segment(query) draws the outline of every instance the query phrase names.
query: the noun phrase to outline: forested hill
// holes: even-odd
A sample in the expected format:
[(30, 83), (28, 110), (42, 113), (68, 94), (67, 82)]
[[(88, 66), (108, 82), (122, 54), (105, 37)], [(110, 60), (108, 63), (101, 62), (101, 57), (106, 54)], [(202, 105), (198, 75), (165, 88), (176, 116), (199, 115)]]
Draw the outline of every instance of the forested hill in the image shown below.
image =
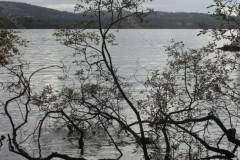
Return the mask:
[[(41, 7), (36, 6), (23, 3), (11, 2), (0, 1), (0, 19), (4, 24), (6, 28), (25, 28), (29, 29), (38, 28), (38, 29), (45, 28), (55, 28), (78, 24), (78, 27), (84, 27), (80, 25), (87, 19), (81, 14), (77, 14), (66, 12), (59, 11), (47, 8)], [(126, 22), (122, 25), (124, 29), (125, 28), (155, 28), (184, 29), (182, 28), (190, 29), (201, 28), (204, 26), (208, 28), (215, 28), (219, 27), (220, 22), (214, 18), (206, 14), (198, 13), (176, 13), (160, 12), (156, 12), (148, 17), (149, 23), (144, 24), (136, 25)]]

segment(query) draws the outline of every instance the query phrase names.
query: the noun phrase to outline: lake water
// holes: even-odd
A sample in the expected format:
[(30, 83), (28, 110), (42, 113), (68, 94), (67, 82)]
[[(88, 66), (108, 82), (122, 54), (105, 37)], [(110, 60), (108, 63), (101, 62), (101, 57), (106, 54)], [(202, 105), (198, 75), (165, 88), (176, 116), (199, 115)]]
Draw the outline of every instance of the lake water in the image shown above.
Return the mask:
[[(116, 40), (115, 42), (119, 45), (113, 46), (109, 46), (115, 66), (122, 75), (133, 80), (132, 76), (135, 76), (137, 80), (141, 81), (145, 79), (147, 74), (146, 69), (161, 69), (166, 65), (166, 61), (167, 57), (165, 53), (165, 46), (171, 45), (171, 40), (173, 39), (176, 41), (183, 41), (187, 48), (198, 48), (208, 43), (211, 37), (207, 36), (197, 36), (200, 30), (182, 30), (160, 29), (154, 30), (150, 29), (138, 30), (131, 30), (125, 29), (112, 32), (116, 35)], [(23, 48), (22, 51), (24, 54), (24, 58), (30, 63), (30, 67), (32, 70), (46, 66), (51, 65), (61, 64), (60, 61), (71, 66), (71, 63), (73, 60), (72, 56), (75, 51), (57, 42), (55, 37), (53, 36), (54, 30), (22, 30), (21, 37), (30, 41), (27, 48)], [(50, 83), (55, 85), (59, 82), (56, 75), (43, 73), (44, 75), (40, 74), (39, 77), (45, 77), (43, 83)], [(57, 73), (57, 70), (51, 70), (51, 72)], [(41, 80), (36, 83), (42, 83)]]
[[(207, 44), (212, 39), (208, 36), (197, 36), (200, 30), (174, 30), (164, 29), (150, 30), (146, 29), (142, 30), (129, 30), (125, 29), (123, 30), (113, 31), (116, 36), (116, 42), (118, 45), (114, 46), (110, 46), (110, 51), (112, 54), (113, 62), (118, 69), (120, 73), (126, 77), (131, 81), (144, 81), (147, 75), (147, 69), (162, 69), (166, 64), (167, 57), (165, 51), (165, 46), (169, 46), (172, 39), (176, 41), (183, 41), (187, 48), (198, 48)], [(19, 35), (24, 39), (29, 40), (28, 48), (21, 48), (21, 52), (24, 53), (23, 58), (30, 63), (30, 69), (31, 71), (39, 69), (39, 68), (51, 65), (61, 65), (60, 60), (61, 61), (69, 65), (68, 67), (70, 70), (72, 63), (74, 50), (58, 43), (53, 35), (54, 30), (22, 30)], [(57, 77), (62, 73), (57, 69), (50, 69), (45, 72), (43, 72), (34, 77), (33, 81), (36, 88), (48, 84), (57, 87), (61, 84)], [(91, 159), (95, 159), (92, 155), (96, 155), (101, 158), (114, 153), (107, 145), (102, 145), (103, 150), (99, 151), (95, 149), (86, 151), (86, 158)], [(0, 152), (0, 160), (18, 160), (23, 159), (9, 152), (6, 143)], [(121, 159), (127, 160), (140, 159), (141, 155), (132, 154), (134, 146), (127, 146), (122, 148), (123, 152), (126, 156)], [(56, 147), (55, 149), (65, 150), (65, 145), (61, 141), (57, 143), (52, 140)], [(3, 117), (1, 119), (0, 125), (7, 131), (7, 126), (4, 122)], [(2, 74), (0, 77), (0, 81), (2, 82), (6, 81), (6, 75)], [(65, 152), (73, 153), (77, 151), (70, 148)], [(44, 141), (51, 141), (52, 137), (49, 138)], [(56, 137), (63, 135), (58, 135), (58, 133), (54, 133)], [(5, 133), (0, 131), (0, 135)], [(4, 97), (2, 93), (0, 94)]]

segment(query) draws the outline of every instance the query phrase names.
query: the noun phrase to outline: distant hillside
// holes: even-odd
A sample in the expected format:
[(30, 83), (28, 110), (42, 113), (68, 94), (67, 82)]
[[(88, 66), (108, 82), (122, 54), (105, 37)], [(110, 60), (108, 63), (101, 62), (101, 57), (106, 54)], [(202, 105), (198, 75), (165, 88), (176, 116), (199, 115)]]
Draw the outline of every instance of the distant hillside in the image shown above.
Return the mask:
[(143, 28), (147, 27), (148, 28), (155, 28), (174, 29), (193, 29), (212, 28), (219, 28), (221, 23), (220, 21), (215, 18), (210, 16), (211, 15), (200, 13), (185, 13), (181, 12), (177, 13), (159, 12), (156, 12), (156, 13), (152, 15), (149, 17), (150, 21), (148, 24), (144, 24), (143, 27)]
[[(75, 23), (79, 27), (85, 27), (81, 26), (86, 19), (82, 14), (77, 14), (66, 12), (59, 11), (52, 9), (31, 5), (23, 3), (11, 2), (0, 1), (0, 20), (4, 23), (6, 28), (25, 28), (29, 29), (36, 28), (55, 28), (74, 25)], [(138, 26), (134, 26), (133, 24), (126, 22), (123, 23), (123, 28), (161, 28), (182, 29), (184, 28), (189, 29), (194, 28), (194, 29), (206, 27), (207, 28), (216, 28), (220, 26), (220, 22), (214, 18), (206, 14), (196, 13), (175, 13), (159, 12), (155, 12), (155, 14), (148, 16), (149, 23), (141, 24)], [(108, 17), (105, 21), (107, 22)], [(94, 28), (94, 26), (91, 27)]]
[(0, 1), (0, 18), (3, 19), (7, 28), (16, 28), (15, 24), (13, 23), (17, 23), (21, 24), (26, 28), (52, 28), (57, 26), (76, 22), (79, 20), (79, 16), (75, 14), (66, 12), (63, 12), (55, 10), (42, 7), (40, 7), (28, 4), (15, 2), (10, 2)]

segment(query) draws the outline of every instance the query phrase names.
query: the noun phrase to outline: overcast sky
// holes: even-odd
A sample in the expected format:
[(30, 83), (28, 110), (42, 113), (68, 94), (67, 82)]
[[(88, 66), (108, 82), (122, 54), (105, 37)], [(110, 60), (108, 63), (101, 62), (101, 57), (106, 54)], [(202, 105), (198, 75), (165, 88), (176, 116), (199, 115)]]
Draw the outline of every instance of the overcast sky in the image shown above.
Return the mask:
[[(154, 9), (154, 10), (172, 12), (194, 12), (207, 13), (208, 11), (207, 6), (213, 4), (213, 0), (154, 0), (152, 1), (154, 2), (145, 4), (149, 7), (155, 8)], [(22, 2), (31, 4), (55, 9), (63, 11), (68, 11), (73, 12), (75, 4), (79, 1), (75, 0), (3, 0), (5, 1), (9, 1)]]

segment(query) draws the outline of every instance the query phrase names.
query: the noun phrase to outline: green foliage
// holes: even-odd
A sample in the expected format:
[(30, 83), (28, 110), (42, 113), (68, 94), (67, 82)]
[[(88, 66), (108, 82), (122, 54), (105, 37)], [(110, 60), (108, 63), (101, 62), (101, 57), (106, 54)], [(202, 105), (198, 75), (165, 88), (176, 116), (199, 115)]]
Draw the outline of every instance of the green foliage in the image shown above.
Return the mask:
[[(158, 69), (152, 72), (145, 82), (145, 87), (141, 92), (141, 100), (136, 100), (133, 94), (132, 84), (120, 75), (115, 67), (108, 46), (115, 45), (115, 36), (109, 31), (114, 27), (119, 27), (131, 17), (138, 18), (136, 22), (144, 22), (145, 16), (149, 14), (150, 9), (144, 10), (138, 6), (146, 0), (125, 0), (121, 1), (101, 0), (97, 1), (82, 0), (75, 8), (76, 12), (82, 12), (88, 19), (87, 26), (97, 25), (98, 30), (72, 29), (60, 29), (54, 34), (62, 44), (75, 49), (74, 55), (75, 60), (73, 64), (76, 71), (73, 80), (68, 75), (58, 78), (64, 82), (61, 88), (54, 89), (50, 86), (45, 86), (41, 92), (34, 93), (30, 82), (32, 76), (42, 69), (38, 70), (27, 78), (23, 73), (22, 64), (9, 69), (18, 81), (2, 86), (14, 97), (2, 105), (12, 127), (12, 133), (8, 134), (10, 150), (28, 159), (48, 159), (54, 158), (75, 159), (65, 155), (54, 153), (45, 158), (41, 155), (44, 150), (41, 146), (42, 131), (46, 118), (59, 123), (60, 128), (68, 128), (70, 132), (76, 131), (77, 149), (81, 149), (81, 156), (84, 152), (84, 141), (91, 136), (98, 135), (104, 142), (103, 135), (107, 136), (119, 153), (118, 160), (123, 156), (118, 144), (123, 144), (121, 137), (127, 138), (127, 134), (136, 139), (136, 145), (142, 149), (145, 160), (156, 159), (200, 159), (231, 159), (237, 156), (237, 151), (240, 141), (236, 136), (236, 129), (239, 125), (239, 108), (240, 104), (239, 95), (240, 84), (235, 76), (239, 69), (239, 57), (238, 52), (230, 53), (215, 49), (215, 43), (211, 43), (198, 49), (186, 49), (182, 42), (172, 42), (172, 46), (166, 47), (168, 58), (167, 66), (161, 73)], [(37, 107), (39, 112), (43, 114), (33, 132), (26, 135), (26, 140), (37, 135), (38, 154), (32, 158), (26, 149), (22, 149), (16, 138), (25, 129), (21, 128), (28, 123), (28, 115), (31, 107)], [(1, 30), (1, 49), (2, 59), (1, 64), (5, 65), (11, 63), (8, 59), (19, 53), (14, 44), (23, 44), (12, 31)], [(227, 34), (228, 29), (211, 30), (216, 40), (225, 38), (237, 44), (239, 40), (239, 34)], [(9, 109), (9, 105), (11, 101), (18, 105), (23, 121), (16, 125), (12, 115)], [(216, 10), (219, 16), (223, 16), (222, 10), (227, 6), (222, 5), (227, 0), (216, 0), (216, 6), (221, 10)], [(103, 134), (99, 134), (95, 131), (102, 130)], [(240, 32), (236, 28), (235, 33)], [(201, 33), (207, 33), (206, 29)], [(146, 115), (140, 115), (140, 111)], [(192, 25), (186, 21), (185, 24)], [(121, 132), (125, 130), (126, 134)]]
[[(208, 6), (210, 7), (208, 8), (213, 8), (214, 10), (213, 14), (211, 15), (215, 18), (220, 20), (221, 21), (221, 25), (215, 29), (209, 30), (206, 32), (204, 33), (210, 33), (212, 36), (216, 41), (227, 40), (231, 42), (231, 45), (233, 44), (238, 46), (239, 42), (240, 31), (239, 29), (240, 25), (239, 24), (240, 20), (239, 18), (240, 14), (239, 9), (240, 4), (239, 1), (225, 0), (214, 0), (215, 5)], [(238, 49), (232, 46), (227, 46), (225, 47), (228, 51), (229, 47), (230, 47), (230, 50), (236, 50)]]
[[(238, 124), (232, 125), (232, 120), (236, 121), (238, 120), (233, 118), (239, 114), (236, 112), (240, 103), (239, 98), (239, 93), (240, 85), (233, 76), (237, 72), (238, 64), (238, 53), (234, 54), (229, 54), (216, 50), (214, 43), (199, 49), (193, 49), (185, 50), (183, 42), (173, 42), (173, 45), (166, 48), (169, 58), (167, 68), (161, 73), (158, 71), (153, 71), (151, 75), (145, 83), (146, 90), (141, 92), (148, 97), (145, 101), (141, 100), (141, 107), (148, 116), (148, 120), (150, 124), (151, 128), (150, 136), (154, 139), (155, 144), (151, 146), (157, 151), (153, 155), (152, 159), (158, 159), (157, 153), (161, 150), (160, 155), (172, 154), (175, 152), (175, 158), (179, 157), (183, 152), (188, 152), (187, 150), (192, 153), (202, 150), (201, 156), (207, 156), (208, 149), (204, 149), (205, 145), (194, 136), (201, 137), (207, 144), (211, 143), (212, 146), (217, 148), (221, 140), (221, 136), (226, 131), (222, 130), (217, 132), (222, 132), (219, 136), (215, 135), (214, 131), (210, 128), (218, 125), (212, 125), (208, 120), (204, 121), (200, 120), (208, 115), (215, 115), (220, 121), (224, 121), (225, 125), (230, 125), (234, 128), (238, 126)], [(185, 147), (189, 148), (180, 152), (175, 151)], [(231, 120), (225, 120), (226, 115), (227, 117), (231, 117)], [(228, 150), (227, 146), (222, 148)], [(164, 150), (164, 148), (169, 148), (169, 150)], [(178, 149), (174, 149), (175, 145)]]
[(11, 30), (1, 29), (0, 27), (0, 38), (1, 36), (0, 43), (0, 64), (1, 66), (6, 65), (12, 62), (12, 57), (19, 54), (19, 52), (18, 47), (23, 45), (25, 46), (27, 42), (23, 40), (18, 36), (17, 37), (17, 32)]

